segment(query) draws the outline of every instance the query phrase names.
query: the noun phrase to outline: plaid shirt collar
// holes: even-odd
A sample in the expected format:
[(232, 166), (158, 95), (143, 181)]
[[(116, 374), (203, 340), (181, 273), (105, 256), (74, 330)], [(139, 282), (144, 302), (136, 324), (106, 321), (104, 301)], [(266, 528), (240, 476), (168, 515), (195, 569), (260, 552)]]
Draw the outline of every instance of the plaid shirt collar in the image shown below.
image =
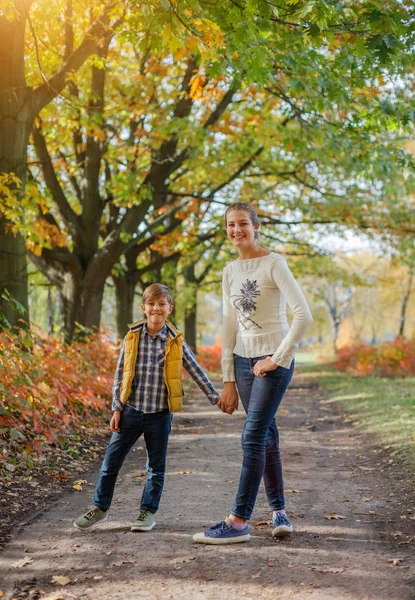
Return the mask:
[(166, 323), (163, 327), (157, 334), (153, 335), (152, 335), (148, 332), (146, 323), (143, 324), (142, 333), (145, 335), (149, 336), (153, 338), (159, 337), (162, 341), (166, 342), (168, 335), (168, 329)]

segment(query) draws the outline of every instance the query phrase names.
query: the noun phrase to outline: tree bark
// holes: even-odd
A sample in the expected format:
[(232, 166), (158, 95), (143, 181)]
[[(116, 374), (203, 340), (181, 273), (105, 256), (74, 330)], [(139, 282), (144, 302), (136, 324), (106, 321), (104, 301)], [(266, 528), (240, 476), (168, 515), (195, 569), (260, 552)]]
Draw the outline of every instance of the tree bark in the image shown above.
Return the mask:
[[(30, 116), (30, 90), (25, 86), (24, 69), (24, 41), (25, 31), (24, 2), (16, 2), (16, 8), (20, 9), (20, 15), (12, 22), (0, 16), (0, 177), (5, 178), (13, 173), (20, 179), (20, 188), (14, 182), (3, 181), (12, 194), (19, 196), (24, 193), (27, 145), (31, 127)], [(19, 320), (23, 318), (27, 323), (29, 318), (28, 307), (28, 290), (27, 267), (24, 241), (21, 235), (12, 233), (11, 228), (12, 224), (2, 215), (0, 221), (0, 311), (12, 326), (20, 325)], [(12, 304), (3, 297), (8, 291), (11, 297), (22, 305), (26, 312), (23, 316), (18, 313)]]
[(413, 286), (414, 266), (411, 265), (409, 269), (409, 276), (408, 283), (402, 303), (401, 307), (400, 322), (399, 331), (398, 335), (403, 337), (405, 327), (407, 307), (412, 290)]
[(131, 281), (126, 274), (112, 277), (115, 286), (116, 306), (117, 336), (122, 339), (128, 331), (128, 325), (134, 321), (133, 308), (134, 303), (135, 285), (134, 281)]
[(185, 308), (184, 331), (185, 338), (190, 347), (191, 347), (195, 353), (197, 350), (197, 283), (195, 268), (195, 263), (191, 263), (184, 268), (183, 273), (187, 284), (191, 292), (191, 296), (190, 300)]
[(52, 290), (51, 286), (48, 286), (47, 293), (47, 329), (48, 335), (52, 335), (54, 332), (54, 321), (55, 323), (54, 314), (54, 304), (53, 299)]
[[(194, 303), (190, 309), (186, 312), (184, 324), (184, 334), (186, 341), (195, 353), (197, 350), (197, 299), (195, 298)], [(195, 295), (196, 297), (196, 289), (195, 291)]]
[[(17, 191), (15, 182), (3, 181), (12, 193), (17, 193), (18, 198), (24, 194), (28, 139), (36, 116), (44, 106), (60, 93), (67, 83), (67, 76), (69, 72), (78, 70), (89, 56), (95, 51), (102, 39), (109, 40), (113, 30), (108, 25), (112, 5), (105, 6), (101, 15), (90, 27), (81, 43), (72, 53), (65, 56), (65, 60), (60, 69), (47, 81), (34, 90), (27, 87), (25, 80), (25, 32), (27, 16), (33, 0), (13, 0), (16, 16), (12, 21), (0, 16), (0, 179), (12, 174), (19, 178), (20, 182)], [(11, 233), (11, 223), (0, 214), (0, 311), (11, 325), (21, 326), (22, 317), (27, 325), (29, 321), (27, 264), (24, 240), (21, 235)], [(26, 312), (22, 316), (15, 308), (14, 304), (6, 299), (6, 290), (14, 300), (20, 303)]]

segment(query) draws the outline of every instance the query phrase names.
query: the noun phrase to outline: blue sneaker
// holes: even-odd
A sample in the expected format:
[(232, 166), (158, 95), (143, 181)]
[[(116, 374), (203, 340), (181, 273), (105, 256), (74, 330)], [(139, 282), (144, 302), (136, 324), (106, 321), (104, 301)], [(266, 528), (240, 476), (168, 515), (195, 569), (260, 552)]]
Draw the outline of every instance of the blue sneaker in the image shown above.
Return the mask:
[(282, 537), (287, 535), (293, 532), (293, 527), (287, 516), (283, 514), (278, 512), (276, 516), (273, 519), (273, 526), (272, 537)]
[(205, 532), (195, 534), (193, 537), (193, 541), (197, 543), (208, 544), (231, 544), (235, 543), (246, 542), (250, 540), (250, 536), (248, 530), (248, 524), (241, 530), (235, 529), (231, 524), (226, 521), (222, 521), (208, 528)]

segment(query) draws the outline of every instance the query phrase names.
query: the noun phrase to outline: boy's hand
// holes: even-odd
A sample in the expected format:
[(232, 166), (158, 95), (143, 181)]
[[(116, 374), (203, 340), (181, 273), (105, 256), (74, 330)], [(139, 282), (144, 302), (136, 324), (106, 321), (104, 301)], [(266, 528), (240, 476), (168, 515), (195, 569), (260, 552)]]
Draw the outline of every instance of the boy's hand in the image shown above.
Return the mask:
[(113, 410), (113, 415), (110, 422), (110, 428), (111, 432), (120, 432), (119, 424), (121, 416), (121, 411), (119, 410)]
[(235, 409), (238, 409), (238, 394), (234, 382), (225, 382), (224, 387), (217, 405), (224, 413), (231, 414), (233, 413)]

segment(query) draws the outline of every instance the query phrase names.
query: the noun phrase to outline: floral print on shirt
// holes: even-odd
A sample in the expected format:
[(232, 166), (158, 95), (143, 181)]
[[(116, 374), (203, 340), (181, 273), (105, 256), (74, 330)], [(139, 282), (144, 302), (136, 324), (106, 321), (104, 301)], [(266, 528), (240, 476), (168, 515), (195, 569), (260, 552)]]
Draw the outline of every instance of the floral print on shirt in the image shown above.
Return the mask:
[(244, 329), (251, 329), (253, 325), (257, 328), (261, 329), (262, 327), (252, 319), (249, 316), (255, 312), (257, 308), (256, 302), (256, 298), (261, 295), (257, 281), (248, 279), (241, 285), (240, 294), (235, 294), (231, 296), (231, 300), (237, 315), (238, 321)]

